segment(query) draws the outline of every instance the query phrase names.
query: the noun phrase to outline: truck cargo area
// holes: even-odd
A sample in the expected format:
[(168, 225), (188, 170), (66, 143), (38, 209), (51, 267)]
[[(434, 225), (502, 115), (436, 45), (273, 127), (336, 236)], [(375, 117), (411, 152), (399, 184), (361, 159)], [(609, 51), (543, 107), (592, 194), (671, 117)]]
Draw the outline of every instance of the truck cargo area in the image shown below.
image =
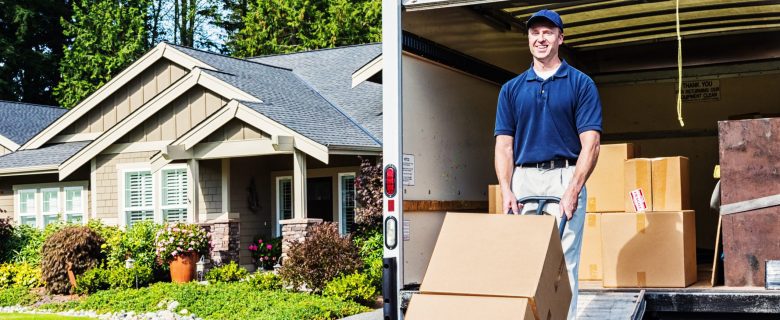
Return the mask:
[[(384, 2), (383, 55), (353, 75), (353, 84), (362, 81), (384, 82), (384, 165), (398, 170), (398, 193), (385, 196), (385, 219), (395, 219), (399, 245), (386, 250), (385, 258), (396, 258), (398, 304), (401, 309), (422, 282), (446, 212), (489, 212), (489, 185), (498, 184), (493, 165), (496, 100), (502, 84), (532, 66), (524, 22), (536, 11), (543, 8), (557, 10), (566, 25), (561, 56), (571, 65), (588, 74), (597, 84), (603, 108), (602, 144), (631, 143), (637, 150), (637, 158), (687, 157), (688, 163), (690, 210), (695, 211), (695, 242), (699, 280), (685, 288), (604, 288), (601, 281), (581, 281), (579, 305), (581, 319), (624, 319), (735, 318), (766, 319), (780, 315), (780, 291), (764, 289), (764, 283), (750, 282), (727, 287), (723, 274), (724, 260), (719, 211), (710, 208), (710, 200), (717, 181), (713, 174), (714, 169), (720, 162), (718, 121), (780, 117), (780, 5), (775, 1), (731, 1), (701, 0), (679, 1), (682, 59), (678, 61), (676, 1), (589, 1), (400, 0)], [(682, 65), (682, 124), (677, 115), (678, 62)], [(464, 253), (463, 259), (480, 259), (480, 253)], [(388, 13), (396, 3), (400, 9), (397, 16)], [(767, 227), (780, 233), (777, 222)]]

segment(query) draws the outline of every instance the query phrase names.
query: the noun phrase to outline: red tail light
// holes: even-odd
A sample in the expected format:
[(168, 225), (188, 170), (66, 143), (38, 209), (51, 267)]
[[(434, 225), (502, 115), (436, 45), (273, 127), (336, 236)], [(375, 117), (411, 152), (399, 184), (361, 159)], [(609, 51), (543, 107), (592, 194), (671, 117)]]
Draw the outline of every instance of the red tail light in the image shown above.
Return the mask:
[(396, 195), (396, 185), (397, 171), (396, 167), (392, 165), (385, 166), (384, 182), (384, 186), (385, 192), (388, 197), (392, 197)]

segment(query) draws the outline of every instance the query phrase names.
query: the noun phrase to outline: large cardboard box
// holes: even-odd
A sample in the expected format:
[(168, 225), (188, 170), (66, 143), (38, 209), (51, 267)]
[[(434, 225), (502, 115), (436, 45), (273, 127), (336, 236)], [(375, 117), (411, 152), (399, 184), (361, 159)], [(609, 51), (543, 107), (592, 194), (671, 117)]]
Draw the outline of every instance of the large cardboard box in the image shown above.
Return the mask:
[(637, 212), (634, 205), (634, 200), (631, 195), (632, 191), (640, 190), (644, 198), (647, 209), (644, 211), (654, 211), (653, 205), (652, 172), (652, 160), (645, 158), (638, 158), (625, 161), (624, 168), (624, 187), (623, 191), (624, 207), (625, 212)]
[(587, 213), (585, 224), (583, 230), (583, 239), (579, 264), (578, 278), (581, 280), (602, 280), (602, 250), (601, 227), (600, 218), (601, 220), (601, 213)]
[(404, 318), (410, 320), (468, 320), (481, 319), (504, 320), (535, 320), (534, 315), (528, 299), (520, 298), (443, 295), (421, 294), (413, 294)]
[(420, 293), (433, 294), (527, 298), (537, 319), (566, 319), (571, 298), (571, 290), (555, 217), (549, 216), (531, 216), (460, 213), (447, 213), (420, 289)]
[(632, 159), (635, 155), (635, 148), (633, 144), (611, 144), (601, 145), (598, 161), (586, 184), (588, 198), (587, 199), (587, 212), (616, 212), (624, 210), (623, 197), (624, 164), (627, 159)]
[(498, 214), (503, 213), (502, 206), (502, 194), (499, 185), (488, 185), (489, 207), (489, 213), (494, 214)]
[(603, 287), (661, 287), (674, 288), (685, 287), (696, 282), (697, 275), (696, 254), (695, 215), (693, 210), (670, 212), (654, 212), (630, 214), (626, 213), (603, 213), (601, 217), (602, 236)]
[(657, 211), (678, 211), (691, 209), (690, 204), (689, 160), (685, 157), (678, 156), (676, 157), (670, 157), (656, 158), (652, 159), (652, 210)]

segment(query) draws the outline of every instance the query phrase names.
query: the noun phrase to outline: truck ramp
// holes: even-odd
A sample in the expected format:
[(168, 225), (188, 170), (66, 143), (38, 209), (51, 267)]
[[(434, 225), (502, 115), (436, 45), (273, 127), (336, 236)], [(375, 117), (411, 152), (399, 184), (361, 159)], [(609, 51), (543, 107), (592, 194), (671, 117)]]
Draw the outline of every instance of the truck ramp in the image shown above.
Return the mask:
[(632, 292), (584, 292), (580, 291), (577, 304), (577, 319), (620, 320), (642, 320), (645, 309), (644, 289)]

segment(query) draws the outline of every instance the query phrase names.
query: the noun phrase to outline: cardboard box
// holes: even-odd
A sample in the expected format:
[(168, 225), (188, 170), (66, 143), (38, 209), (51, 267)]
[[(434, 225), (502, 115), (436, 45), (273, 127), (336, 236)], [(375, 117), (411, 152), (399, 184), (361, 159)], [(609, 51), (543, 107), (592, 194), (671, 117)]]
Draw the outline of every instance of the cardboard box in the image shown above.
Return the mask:
[(691, 209), (690, 204), (689, 160), (685, 157), (678, 156), (676, 157), (670, 157), (656, 158), (652, 159), (652, 207), (654, 211), (678, 211)]
[(489, 185), (488, 191), (489, 201), (489, 213), (496, 214), (503, 213), (502, 206), (502, 194), (499, 185)]
[(623, 197), (624, 164), (627, 159), (634, 158), (636, 151), (634, 145), (630, 144), (611, 144), (601, 145), (598, 161), (586, 184), (588, 199), (587, 197), (587, 212), (619, 212), (624, 210)]
[(670, 212), (653, 212), (632, 214), (620, 213), (605, 213), (601, 215), (602, 242), (603, 287), (651, 287), (680, 288), (695, 283), (697, 278), (695, 216), (694, 210)]
[(459, 295), (528, 298), (537, 319), (566, 319), (571, 299), (571, 290), (555, 217), (549, 216), (530, 216), (459, 213), (447, 213), (420, 289), (420, 293)]
[(601, 213), (587, 213), (585, 224), (583, 230), (583, 240), (579, 264), (578, 280), (602, 280), (602, 253), (601, 230)]
[(652, 160), (645, 158), (638, 158), (626, 160), (624, 166), (624, 190), (623, 188), (624, 208), (625, 212), (637, 212), (631, 194), (632, 191), (636, 190), (640, 190), (643, 195), (646, 202), (647, 210), (645, 211), (653, 211), (654, 209), (653, 205), (652, 172)]
[(534, 315), (528, 299), (523, 298), (490, 297), (420, 294), (413, 294), (404, 318), (410, 320), (465, 320), (482, 319), (505, 320), (535, 320)]

